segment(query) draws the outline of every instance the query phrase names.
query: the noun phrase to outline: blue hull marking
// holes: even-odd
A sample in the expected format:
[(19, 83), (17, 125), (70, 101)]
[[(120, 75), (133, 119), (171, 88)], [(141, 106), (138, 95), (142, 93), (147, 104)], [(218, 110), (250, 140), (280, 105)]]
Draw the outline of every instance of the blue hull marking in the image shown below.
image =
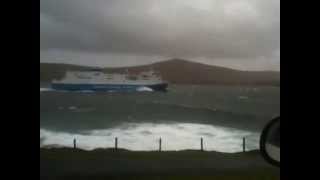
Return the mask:
[(51, 85), (52, 89), (60, 90), (73, 91), (118, 91), (134, 91), (138, 89), (136, 88), (143, 87), (148, 87), (154, 90), (155, 91), (166, 91), (167, 85), (168, 87), (167, 83), (156, 84), (152, 85), (135, 85), (107, 84), (68, 84), (58, 83), (54, 83), (52, 84)]

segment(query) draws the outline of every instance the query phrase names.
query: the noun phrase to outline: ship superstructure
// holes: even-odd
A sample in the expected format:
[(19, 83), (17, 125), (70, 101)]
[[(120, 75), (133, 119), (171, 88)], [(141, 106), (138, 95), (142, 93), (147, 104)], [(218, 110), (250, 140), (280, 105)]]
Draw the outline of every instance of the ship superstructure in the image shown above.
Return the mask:
[(156, 91), (165, 91), (168, 85), (168, 83), (162, 80), (160, 74), (153, 71), (153, 70), (141, 72), (137, 74), (129, 73), (128, 71), (125, 73), (106, 73), (101, 70), (94, 69), (96, 70), (84, 71), (67, 71), (64, 78), (60, 80), (52, 80), (52, 88), (58, 90), (81, 91), (85, 90), (100, 91), (115, 91), (132, 90), (136, 90), (137, 88), (146, 87)]

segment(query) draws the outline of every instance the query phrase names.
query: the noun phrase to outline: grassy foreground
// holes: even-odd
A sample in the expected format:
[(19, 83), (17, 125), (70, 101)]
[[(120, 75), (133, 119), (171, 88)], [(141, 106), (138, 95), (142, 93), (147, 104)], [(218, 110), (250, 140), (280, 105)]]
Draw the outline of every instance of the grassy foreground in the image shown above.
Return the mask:
[(69, 148), (54, 148), (50, 149), (40, 148), (40, 179), (78, 179), (76, 180), (88, 179), (92, 180), (99, 179), (119, 179), (132, 180), (136, 179), (151, 180), (207, 180), (211, 179), (228, 180), (272, 180), (280, 179), (280, 169), (269, 165), (261, 157), (259, 151), (254, 151), (243, 153), (229, 153), (207, 152), (202, 152), (194, 150), (157, 152), (158, 151), (129, 151), (121, 149), (114, 151), (114, 149), (97, 149), (92, 151), (76, 150)]

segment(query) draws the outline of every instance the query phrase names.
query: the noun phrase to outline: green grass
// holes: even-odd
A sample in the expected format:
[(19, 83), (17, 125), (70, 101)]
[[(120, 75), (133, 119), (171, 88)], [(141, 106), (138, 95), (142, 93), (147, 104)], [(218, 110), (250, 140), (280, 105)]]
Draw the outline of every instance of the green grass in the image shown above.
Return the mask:
[(240, 180), (251, 180), (255, 179), (262, 180), (267, 180), (280, 179), (280, 170), (267, 164), (260, 156), (259, 151), (254, 151), (243, 153), (229, 153), (207, 152), (202, 152), (194, 150), (156, 152), (158, 151), (130, 151), (121, 149), (115, 152), (114, 149), (102, 149), (90, 151), (79, 150), (75, 150), (68, 148), (62, 148), (60, 149), (40, 149), (40, 175), (41, 179), (75, 179), (79, 180), (84, 179), (121, 179), (132, 180), (137, 179), (154, 180), (158, 179), (173, 180), (186, 180), (193, 179), (202, 180), (212, 179), (231, 180), (235, 179)]

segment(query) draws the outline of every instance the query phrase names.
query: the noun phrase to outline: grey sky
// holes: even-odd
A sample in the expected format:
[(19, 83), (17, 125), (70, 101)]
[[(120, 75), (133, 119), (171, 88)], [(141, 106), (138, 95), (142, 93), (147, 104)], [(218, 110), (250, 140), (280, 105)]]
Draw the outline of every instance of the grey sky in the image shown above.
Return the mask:
[(235, 68), (253, 70), (267, 69), (280, 70), (280, 0), (144, 0), (40, 0), (40, 62), (59, 62), (88, 65), (111, 66), (136, 65), (159, 61), (174, 57), (183, 58), (209, 64), (221, 65)]

